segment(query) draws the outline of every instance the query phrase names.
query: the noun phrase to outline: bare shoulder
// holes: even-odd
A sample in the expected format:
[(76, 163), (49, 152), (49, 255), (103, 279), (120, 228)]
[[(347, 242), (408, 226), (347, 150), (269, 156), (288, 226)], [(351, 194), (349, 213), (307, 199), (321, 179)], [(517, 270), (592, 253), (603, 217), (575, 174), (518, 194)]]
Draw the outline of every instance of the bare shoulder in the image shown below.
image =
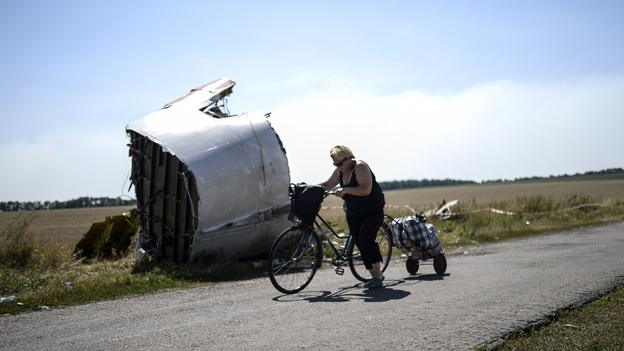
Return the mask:
[(370, 174), (371, 172), (370, 168), (366, 162), (360, 160), (356, 160), (356, 163), (353, 170), (359, 174)]
[(358, 169), (364, 170), (369, 170), (370, 168), (367, 163), (361, 160), (356, 160), (355, 168)]

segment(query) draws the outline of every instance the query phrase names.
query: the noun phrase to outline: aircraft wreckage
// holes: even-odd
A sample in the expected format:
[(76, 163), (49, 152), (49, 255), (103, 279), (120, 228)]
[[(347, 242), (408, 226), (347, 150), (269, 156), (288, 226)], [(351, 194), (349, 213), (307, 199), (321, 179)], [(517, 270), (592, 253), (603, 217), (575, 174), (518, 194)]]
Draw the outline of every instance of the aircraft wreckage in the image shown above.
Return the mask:
[(165, 105), (159, 110), (129, 124), (126, 129), (130, 139), (129, 147), (132, 160), (131, 181), (135, 189), (141, 227), (137, 247), (160, 260), (182, 263), (213, 253), (239, 257), (252, 257), (267, 251), (272, 241), (286, 226), (289, 207), (288, 188), (290, 177), (286, 152), (279, 137), (267, 119), (269, 115), (228, 114), (225, 98), (232, 93), (235, 82), (228, 79), (220, 79), (191, 90), (188, 94)]

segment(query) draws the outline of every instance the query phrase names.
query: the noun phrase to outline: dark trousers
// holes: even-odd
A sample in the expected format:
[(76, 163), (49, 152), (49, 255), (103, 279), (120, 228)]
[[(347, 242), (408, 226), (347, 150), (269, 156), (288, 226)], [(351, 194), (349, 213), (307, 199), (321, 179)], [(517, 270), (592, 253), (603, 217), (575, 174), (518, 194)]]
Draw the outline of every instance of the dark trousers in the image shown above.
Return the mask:
[(354, 240), (356, 246), (360, 252), (365, 266), (368, 270), (372, 269), (372, 264), (383, 260), (380, 251), (379, 246), (375, 241), (376, 235), (383, 222), (384, 215), (383, 208), (379, 208), (379, 209), (361, 214), (351, 214), (347, 213), (347, 221), (350, 232)]

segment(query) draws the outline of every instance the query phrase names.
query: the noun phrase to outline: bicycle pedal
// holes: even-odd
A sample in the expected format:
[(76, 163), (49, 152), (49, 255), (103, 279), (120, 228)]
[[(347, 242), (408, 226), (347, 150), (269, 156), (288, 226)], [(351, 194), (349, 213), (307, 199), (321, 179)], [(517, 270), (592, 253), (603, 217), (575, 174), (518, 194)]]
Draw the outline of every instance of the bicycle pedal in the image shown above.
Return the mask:
[(340, 267), (336, 267), (335, 269), (335, 273), (338, 275), (343, 275), (344, 273), (344, 269)]

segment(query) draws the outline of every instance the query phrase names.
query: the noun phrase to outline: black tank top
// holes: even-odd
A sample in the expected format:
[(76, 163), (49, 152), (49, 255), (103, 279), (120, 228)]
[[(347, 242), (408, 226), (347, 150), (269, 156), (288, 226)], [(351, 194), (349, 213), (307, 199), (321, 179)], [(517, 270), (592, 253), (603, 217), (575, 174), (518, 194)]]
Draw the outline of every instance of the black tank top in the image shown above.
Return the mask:
[[(365, 196), (357, 196), (349, 194), (344, 195), (343, 199), (345, 202), (345, 209), (346, 213), (351, 215), (364, 213), (384, 207), (385, 203), (385, 199), (383, 191), (377, 182), (374, 174), (371, 169), (372, 180), (373, 182), (371, 193)], [(354, 170), (349, 183), (345, 185), (343, 182), (343, 175), (340, 171), (339, 177), (340, 187), (357, 187), (359, 184), (356, 178), (355, 170)]]

